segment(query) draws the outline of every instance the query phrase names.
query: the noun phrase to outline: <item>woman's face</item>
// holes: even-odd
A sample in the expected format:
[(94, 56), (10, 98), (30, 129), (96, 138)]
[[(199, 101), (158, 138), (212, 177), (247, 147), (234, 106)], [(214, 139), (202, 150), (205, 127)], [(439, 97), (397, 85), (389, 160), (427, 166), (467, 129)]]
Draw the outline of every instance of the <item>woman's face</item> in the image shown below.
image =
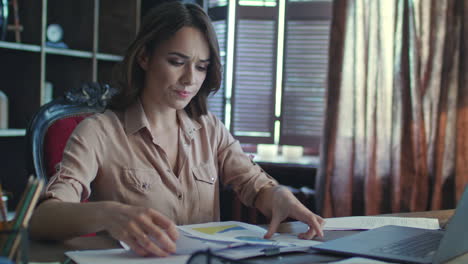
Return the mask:
[(161, 107), (177, 109), (177, 110), (185, 108), (192, 98), (196, 95), (204, 81), (206, 76), (209, 63), (210, 53), (208, 42), (203, 34), (198, 29), (191, 27), (182, 27), (176, 34), (166, 41), (162, 43), (153, 51), (151, 56), (145, 52), (139, 59), (139, 64), (146, 73), (142, 95), (142, 101), (154, 103)]

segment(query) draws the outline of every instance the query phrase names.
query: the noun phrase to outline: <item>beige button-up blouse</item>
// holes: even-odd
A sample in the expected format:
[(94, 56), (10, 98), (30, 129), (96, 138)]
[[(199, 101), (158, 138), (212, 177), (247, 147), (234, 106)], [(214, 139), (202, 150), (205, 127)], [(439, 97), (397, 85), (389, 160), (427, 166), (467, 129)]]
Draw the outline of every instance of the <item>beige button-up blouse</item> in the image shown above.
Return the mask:
[(160, 146), (158, 138), (153, 137), (142, 104), (138, 101), (122, 112), (107, 110), (101, 114), (94, 115), (82, 121), (70, 137), (64, 151), (62, 161), (59, 165), (57, 173), (51, 178), (46, 190), (45, 198), (55, 198), (63, 201), (76, 202), (87, 199), (94, 201), (112, 200), (127, 204), (151, 207), (170, 218), (178, 225), (214, 221), (219, 221), (219, 198), (220, 184), (231, 185), (243, 203), (253, 207), (257, 193), (264, 187), (277, 185), (277, 182), (268, 175), (243, 152), (240, 145), (213, 114), (204, 115), (198, 122), (192, 119), (182, 110), (177, 112), (180, 127), (178, 152), (179, 171), (174, 174), (165, 153)]

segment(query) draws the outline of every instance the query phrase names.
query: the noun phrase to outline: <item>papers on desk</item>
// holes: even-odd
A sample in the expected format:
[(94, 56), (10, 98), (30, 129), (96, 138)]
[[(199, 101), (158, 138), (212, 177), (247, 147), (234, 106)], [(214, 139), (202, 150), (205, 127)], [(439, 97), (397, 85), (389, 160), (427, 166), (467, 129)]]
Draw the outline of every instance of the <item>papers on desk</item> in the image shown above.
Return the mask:
[[(309, 247), (321, 243), (313, 240), (304, 240), (297, 238), (297, 233), (306, 231), (308, 227), (304, 223), (294, 222), (295, 230), (290, 233), (275, 234), (270, 240), (262, 239), (267, 230), (257, 226), (235, 221), (217, 222), (183, 226), (179, 226), (180, 236), (177, 242), (177, 250), (175, 255), (166, 258), (150, 257), (140, 257), (128, 249), (117, 249), (74, 251), (66, 252), (66, 255), (78, 264), (98, 264), (103, 263), (124, 264), (151, 264), (165, 263), (180, 264), (185, 263), (193, 252), (209, 249), (218, 255), (233, 259), (239, 259), (257, 256), (275, 254), (286, 252), (307, 251)], [(422, 218), (392, 217), (382, 217), (364, 216), (362, 217), (352, 217), (330, 218), (326, 219), (325, 230), (357, 230), (370, 229), (386, 225), (397, 225), (431, 229), (439, 229), (438, 219)], [(359, 262), (336, 262), (339, 263), (365, 263)]]
[(194, 238), (212, 241), (240, 243), (244, 244), (267, 245), (288, 247), (299, 246), (304, 246), (311, 245), (316, 242), (299, 239), (295, 235), (281, 234), (276, 234), (270, 239), (265, 239), (263, 238), (267, 231), (264, 229), (258, 226), (235, 221), (227, 221), (225, 222), (215, 222), (182, 226), (177, 227), (188, 236)]
[[(302, 251), (307, 249), (311, 246), (318, 244), (318, 241), (299, 239), (296, 234), (276, 234), (270, 239), (265, 239), (262, 237), (266, 234), (266, 230), (258, 226), (235, 221), (229, 221), (225, 222), (215, 222), (182, 226), (178, 226), (180, 238), (176, 241), (176, 255), (192, 254), (197, 251), (209, 249), (215, 251), (224, 256), (224, 252), (229, 251), (233, 253), (225, 256), (238, 258), (262, 255), (271, 252), (278, 250), (278, 253), (296, 251)], [(125, 243), (121, 242), (122, 246), (127, 249), (131, 249)], [(250, 254), (241, 254), (249, 250)]]
[(299, 239), (296, 234), (276, 234), (270, 239), (263, 238), (267, 231), (262, 228), (257, 226), (235, 221), (230, 221), (226, 222), (215, 222), (200, 224), (181, 226), (178, 227), (182, 233), (194, 239), (201, 241), (218, 241), (218, 243), (231, 243), (229, 247), (222, 249), (215, 250), (218, 255), (233, 259), (239, 259), (263, 255), (270, 255), (288, 252), (297, 252), (306, 251), (312, 246), (321, 243), (317, 241)]
[[(178, 240), (176, 242), (176, 250), (175, 255), (184, 255), (191, 254), (197, 251), (203, 250), (207, 250), (209, 249), (213, 251), (217, 251), (222, 249), (231, 248), (238, 246), (237, 243), (212, 241), (194, 238), (190, 237), (182, 231), (180, 231)], [(124, 242), (120, 241), (120, 243), (124, 249), (130, 250), (130, 247)], [(245, 244), (239, 244), (240, 246)]]
[(350, 217), (327, 218), (325, 223), (324, 230), (363, 230), (376, 228), (381, 227), (387, 225), (393, 225), (427, 229), (431, 229), (435, 230), (440, 229), (438, 219), (432, 218), (397, 217), (373, 216), (353, 216)]
[(272, 255), (287, 252), (295, 252), (306, 251), (313, 245), (321, 243), (317, 241), (299, 239), (296, 234), (275, 234), (272, 239), (268, 240), (262, 237), (266, 234), (266, 230), (257, 226), (235, 221), (228, 222), (216, 222), (183, 226), (179, 226), (180, 236), (176, 243), (177, 249), (175, 255), (166, 258), (150, 257), (142, 258), (135, 254), (123, 243), (124, 249), (91, 250), (66, 252), (67, 256), (79, 264), (119, 263), (135, 263), (139, 264), (154, 263), (185, 263), (191, 254), (197, 251), (210, 249), (218, 255), (233, 259), (240, 259), (250, 257), (265, 255)]

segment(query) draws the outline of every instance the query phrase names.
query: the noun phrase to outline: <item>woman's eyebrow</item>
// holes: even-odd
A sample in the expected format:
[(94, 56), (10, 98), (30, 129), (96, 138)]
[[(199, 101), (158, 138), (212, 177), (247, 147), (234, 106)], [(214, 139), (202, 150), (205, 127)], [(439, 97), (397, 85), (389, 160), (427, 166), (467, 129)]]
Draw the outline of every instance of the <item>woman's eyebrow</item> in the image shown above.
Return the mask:
[[(190, 59), (190, 57), (186, 55), (179, 52), (170, 52), (167, 54), (171, 55), (175, 55), (180, 57), (184, 59)], [(200, 62), (205, 63), (209, 63), (210, 61), (210, 59), (203, 59), (201, 60), (200, 61)]]

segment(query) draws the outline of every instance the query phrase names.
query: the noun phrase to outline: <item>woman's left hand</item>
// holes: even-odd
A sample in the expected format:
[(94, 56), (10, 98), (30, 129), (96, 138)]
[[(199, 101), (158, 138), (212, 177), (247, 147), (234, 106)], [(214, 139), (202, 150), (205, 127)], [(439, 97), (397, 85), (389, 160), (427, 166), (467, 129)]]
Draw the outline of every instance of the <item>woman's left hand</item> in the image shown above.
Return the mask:
[(256, 205), (262, 212), (271, 218), (271, 221), (267, 232), (264, 238), (269, 239), (276, 231), (282, 221), (289, 217), (300, 221), (308, 225), (309, 227), (308, 231), (298, 235), (299, 238), (304, 239), (311, 239), (317, 235), (323, 237), (322, 227), (325, 221), (319, 216), (313, 213), (304, 206), (294, 195), (290, 190), (283, 186), (277, 186), (265, 189), (260, 192)]

